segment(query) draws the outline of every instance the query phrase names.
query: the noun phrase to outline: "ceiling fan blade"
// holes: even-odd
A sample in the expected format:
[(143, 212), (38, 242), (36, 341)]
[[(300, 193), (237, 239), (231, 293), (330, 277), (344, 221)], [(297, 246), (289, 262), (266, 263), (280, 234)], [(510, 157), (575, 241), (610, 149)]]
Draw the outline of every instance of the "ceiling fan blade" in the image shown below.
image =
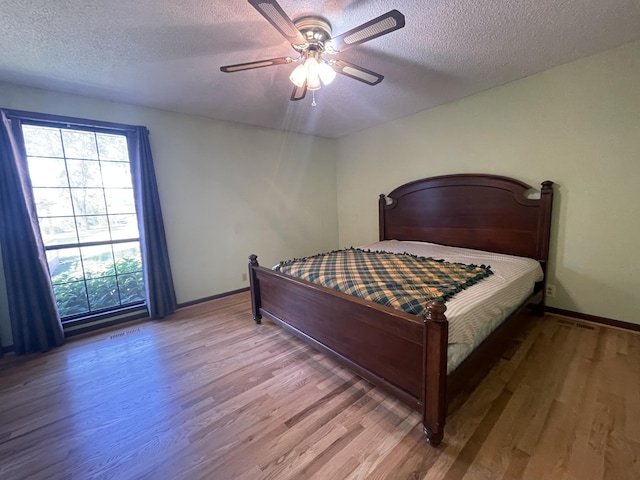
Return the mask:
[(336, 72), (367, 84), (371, 85), (375, 85), (379, 83), (383, 80), (384, 76), (375, 72), (342, 60), (335, 60), (330, 63)]
[(298, 87), (294, 85), (294, 88), (290, 99), (291, 101), (295, 101), (303, 99), (305, 97), (307, 89), (306, 80), (305, 83), (301, 86), (303, 87)]
[(305, 39), (290, 18), (279, 5), (276, 0), (248, 0), (250, 4), (264, 16), (291, 44), (300, 45), (307, 43)]
[(343, 51), (352, 46), (360, 44), (386, 34), (404, 27), (405, 25), (405, 16), (397, 10), (392, 10), (370, 21), (331, 39), (326, 46), (328, 53), (336, 53)]
[(225, 66), (219, 67), (222, 72), (228, 73), (259, 68), (290, 63), (294, 60), (290, 57), (279, 57), (277, 58), (267, 59), (263, 60), (239, 64)]

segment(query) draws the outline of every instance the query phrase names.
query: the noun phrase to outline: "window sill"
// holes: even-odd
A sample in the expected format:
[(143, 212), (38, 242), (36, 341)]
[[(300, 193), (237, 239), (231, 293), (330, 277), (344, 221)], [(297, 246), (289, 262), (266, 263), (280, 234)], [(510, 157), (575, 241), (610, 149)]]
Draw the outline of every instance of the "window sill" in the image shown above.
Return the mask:
[(143, 318), (148, 317), (148, 312), (145, 303), (132, 306), (126, 307), (99, 314), (90, 315), (83, 317), (65, 321), (62, 322), (65, 336), (68, 337), (111, 326)]

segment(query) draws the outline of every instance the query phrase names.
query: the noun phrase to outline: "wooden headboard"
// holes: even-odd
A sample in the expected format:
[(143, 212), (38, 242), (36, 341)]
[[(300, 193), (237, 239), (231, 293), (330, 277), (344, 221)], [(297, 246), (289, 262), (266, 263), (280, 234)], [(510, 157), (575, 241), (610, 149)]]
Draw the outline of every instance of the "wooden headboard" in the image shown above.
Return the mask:
[(553, 181), (542, 182), (539, 199), (528, 199), (524, 193), (533, 188), (518, 180), (506, 177), (486, 174), (456, 174), (426, 178), (408, 183), (397, 188), (387, 195), (381, 194), (379, 201), (379, 240), (394, 239), (408, 241), (426, 241), (445, 245), (462, 247), (533, 258), (545, 264), (548, 259), (553, 190)]

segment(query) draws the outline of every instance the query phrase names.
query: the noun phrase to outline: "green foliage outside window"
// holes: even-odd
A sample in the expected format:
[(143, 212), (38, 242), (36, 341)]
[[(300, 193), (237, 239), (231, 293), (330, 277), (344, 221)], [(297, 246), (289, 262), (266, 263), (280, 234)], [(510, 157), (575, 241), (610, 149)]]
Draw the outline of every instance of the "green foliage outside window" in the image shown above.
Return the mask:
[(60, 317), (64, 318), (115, 307), (130, 305), (144, 301), (145, 297), (141, 260), (135, 257), (133, 258), (122, 258), (116, 261), (114, 269), (113, 264), (85, 281), (79, 279), (73, 272), (73, 268), (52, 277), (53, 286)]

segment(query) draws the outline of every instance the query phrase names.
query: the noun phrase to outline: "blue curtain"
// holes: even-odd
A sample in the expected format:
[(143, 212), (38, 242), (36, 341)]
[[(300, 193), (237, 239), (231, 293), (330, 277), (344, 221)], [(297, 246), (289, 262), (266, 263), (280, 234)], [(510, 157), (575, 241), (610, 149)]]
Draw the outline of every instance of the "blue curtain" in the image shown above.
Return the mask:
[(0, 135), (0, 239), (15, 354), (47, 351), (52, 347), (64, 344), (63, 329), (58, 315), (54, 296), (49, 277), (47, 261), (36, 215), (36, 210), (31, 188), (23, 142), (16, 140), (16, 136), (21, 134), (19, 128), (12, 129), (12, 121), (7, 118), (4, 111), (0, 111), (1, 116)]
[(150, 317), (154, 319), (162, 318), (176, 310), (177, 304), (172, 278), (165, 233), (149, 139), (149, 131), (144, 127), (135, 127), (134, 131), (128, 134), (128, 141), (134, 191), (140, 236), (147, 305)]

